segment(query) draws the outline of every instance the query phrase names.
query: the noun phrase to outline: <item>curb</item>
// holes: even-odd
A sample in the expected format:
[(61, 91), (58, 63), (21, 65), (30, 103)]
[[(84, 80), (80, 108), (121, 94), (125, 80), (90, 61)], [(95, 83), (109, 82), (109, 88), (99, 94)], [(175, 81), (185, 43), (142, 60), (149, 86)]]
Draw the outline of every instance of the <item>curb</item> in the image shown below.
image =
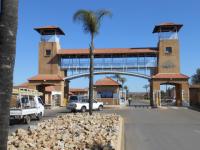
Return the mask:
[(124, 133), (124, 119), (120, 116), (119, 120), (120, 118), (120, 129), (118, 138), (118, 142), (116, 150), (125, 150), (125, 146), (124, 143), (125, 145), (124, 140), (124, 136), (125, 138)]

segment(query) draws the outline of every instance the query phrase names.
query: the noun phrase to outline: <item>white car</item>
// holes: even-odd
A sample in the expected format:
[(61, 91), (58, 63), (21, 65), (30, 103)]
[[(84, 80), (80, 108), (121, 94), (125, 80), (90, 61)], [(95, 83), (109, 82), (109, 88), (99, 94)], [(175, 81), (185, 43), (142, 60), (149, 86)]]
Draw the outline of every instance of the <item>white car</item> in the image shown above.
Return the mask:
[[(89, 103), (88, 99), (82, 99), (77, 96), (71, 96), (70, 99), (70, 101), (68, 105), (67, 104), (67, 109), (70, 111), (76, 111), (87, 112), (85, 111), (89, 110)], [(101, 110), (99, 111), (103, 110), (103, 102), (98, 102), (94, 100), (93, 101), (93, 110)]]
[(18, 99), (17, 102), (18, 107), (10, 108), (10, 121), (15, 120), (24, 120), (24, 124), (25, 123), (29, 124), (32, 118), (37, 118), (39, 121), (44, 115), (44, 105), (40, 97), (36, 96), (34, 96), (31, 100), (26, 97), (23, 97), (22, 95), (21, 99)]

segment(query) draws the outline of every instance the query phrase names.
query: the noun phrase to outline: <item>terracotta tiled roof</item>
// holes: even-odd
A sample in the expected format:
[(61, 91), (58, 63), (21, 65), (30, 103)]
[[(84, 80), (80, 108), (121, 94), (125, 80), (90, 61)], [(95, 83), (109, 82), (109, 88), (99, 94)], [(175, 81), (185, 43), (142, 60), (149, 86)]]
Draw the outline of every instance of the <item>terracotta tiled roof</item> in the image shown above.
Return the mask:
[(25, 82), (14, 86), (14, 88), (28, 88), (29, 83), (27, 82)]
[(155, 75), (151, 78), (155, 78), (159, 79), (157, 78), (168, 79), (188, 79), (189, 77), (185, 75), (181, 74), (170, 74), (164, 73), (160, 73)]
[(181, 24), (174, 23), (172, 22), (165, 22), (158, 25), (155, 25), (153, 32), (153, 33), (162, 32), (177, 31), (175, 30), (179, 31), (183, 25)]
[(161, 26), (166, 26), (175, 25), (179, 25), (181, 24), (177, 24), (172, 22), (165, 22), (158, 24)]
[(59, 27), (51, 25), (49, 26), (45, 26), (33, 28), (36, 29), (55, 29), (59, 28)]
[(66, 34), (62, 31), (63, 30), (56, 26), (44, 26), (42, 27), (38, 27), (33, 29), (35, 30), (39, 33), (43, 35), (48, 35), (48, 33), (52, 33), (49, 31), (54, 31), (54, 35), (55, 33), (59, 35), (64, 35)]
[(87, 92), (88, 90), (84, 88), (70, 88), (69, 91), (72, 92)]
[(50, 92), (55, 91), (55, 90), (54, 86), (46, 86), (45, 89), (46, 92)]
[(60, 81), (64, 79), (58, 75), (44, 74), (40, 74), (35, 76), (34, 76), (28, 79), (30, 81), (35, 81), (48, 80), (60, 80)]
[[(102, 48), (100, 49), (95, 49), (94, 52), (95, 55), (104, 54), (144, 54), (142, 53), (149, 54), (157, 54), (158, 52), (157, 48)], [(60, 49), (58, 53), (58, 55), (72, 55), (77, 54), (81, 55), (85, 54), (85, 55), (89, 54), (89, 50), (87, 49)]]
[(110, 78), (102, 78), (104, 79), (97, 80), (95, 84), (95, 86), (120, 86), (120, 84), (116, 81)]

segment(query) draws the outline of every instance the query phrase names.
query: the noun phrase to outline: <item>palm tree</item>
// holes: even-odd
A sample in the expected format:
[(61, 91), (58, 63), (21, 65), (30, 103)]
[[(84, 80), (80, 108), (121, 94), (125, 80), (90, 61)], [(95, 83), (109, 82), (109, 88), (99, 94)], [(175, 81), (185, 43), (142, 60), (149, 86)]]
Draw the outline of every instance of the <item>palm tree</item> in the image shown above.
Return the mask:
[(149, 96), (148, 95), (148, 90), (149, 86), (150, 85), (146, 84), (142, 87), (145, 88), (147, 96), (147, 100)]
[(93, 72), (94, 68), (93, 67), (94, 55), (93, 50), (94, 52), (94, 38), (99, 32), (100, 27), (102, 19), (105, 16), (110, 16), (111, 18), (111, 12), (107, 10), (101, 10), (94, 12), (95, 11), (83, 10), (79, 10), (74, 14), (73, 19), (75, 21), (81, 22), (83, 24), (83, 28), (84, 32), (89, 33), (91, 36), (91, 42), (89, 47), (90, 51), (90, 68), (89, 85), (89, 114), (92, 115), (92, 109), (93, 101), (92, 103), (93, 97)]
[(122, 75), (116, 74), (113, 76), (111, 77), (117, 80), (118, 83), (120, 81), (122, 77), (120, 76)]
[(125, 85), (124, 88), (126, 91), (126, 100), (128, 97), (128, 90), (129, 90), (127, 85)]
[(122, 98), (123, 96), (124, 84), (126, 82), (126, 78), (122, 77), (121, 76), (120, 81), (122, 85)]
[(0, 150), (7, 150), (8, 127), (9, 125), (9, 108), (10, 100), (12, 95), (13, 81), (13, 70), (15, 61), (16, 41), (17, 24), (18, 20), (18, 0), (1, 0), (0, 3), (0, 33)]

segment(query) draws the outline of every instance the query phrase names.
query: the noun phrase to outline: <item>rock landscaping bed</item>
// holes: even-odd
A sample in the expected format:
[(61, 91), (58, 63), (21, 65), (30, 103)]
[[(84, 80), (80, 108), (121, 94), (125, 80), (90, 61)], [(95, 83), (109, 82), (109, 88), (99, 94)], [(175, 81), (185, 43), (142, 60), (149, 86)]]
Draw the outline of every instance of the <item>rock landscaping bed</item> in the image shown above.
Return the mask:
[(116, 149), (114, 150), (120, 149), (119, 147), (121, 127), (121, 117), (117, 115), (113, 114), (103, 114), (95, 113), (91, 116), (86, 113), (82, 114), (81, 112), (76, 114), (70, 114), (59, 116), (56, 118), (45, 120), (41, 122), (36, 126), (30, 126), (28, 130), (19, 129), (8, 137), (8, 150), (109, 150)]

